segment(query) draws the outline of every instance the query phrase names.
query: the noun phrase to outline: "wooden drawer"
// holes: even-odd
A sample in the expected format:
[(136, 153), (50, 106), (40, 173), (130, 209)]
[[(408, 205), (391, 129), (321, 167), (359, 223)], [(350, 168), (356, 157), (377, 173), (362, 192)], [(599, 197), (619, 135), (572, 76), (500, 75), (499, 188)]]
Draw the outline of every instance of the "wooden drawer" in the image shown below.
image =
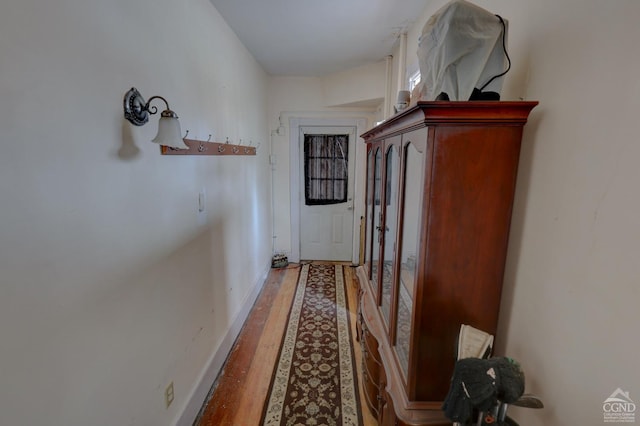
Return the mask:
[(370, 380), (378, 387), (380, 387), (381, 374), (384, 374), (383, 368), (381, 363), (379, 360), (379, 356), (377, 348), (377, 343), (367, 331), (363, 335), (364, 339), (361, 341), (361, 345), (363, 365), (363, 369), (367, 371)]
[(378, 412), (379, 390), (377, 384), (372, 382), (370, 377), (364, 364), (364, 359), (363, 361), (363, 371), (362, 375), (364, 394), (366, 404), (369, 408), (373, 416), (377, 419), (379, 414)]
[(362, 345), (362, 360), (363, 368), (367, 373), (371, 381), (377, 386), (379, 386), (380, 378), (381, 365), (377, 362), (370, 352), (366, 345)]
[(364, 343), (370, 356), (374, 359), (376, 363), (381, 364), (381, 360), (378, 349), (379, 344), (375, 337), (371, 334), (366, 326), (363, 329), (363, 337)]

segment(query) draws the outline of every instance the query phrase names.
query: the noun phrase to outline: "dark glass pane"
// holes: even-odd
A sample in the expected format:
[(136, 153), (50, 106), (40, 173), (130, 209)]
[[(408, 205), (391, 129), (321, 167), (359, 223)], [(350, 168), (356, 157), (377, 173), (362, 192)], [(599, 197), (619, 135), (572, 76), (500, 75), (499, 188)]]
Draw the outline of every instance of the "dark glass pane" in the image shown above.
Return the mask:
[(348, 135), (305, 135), (304, 142), (305, 205), (321, 205), (343, 203), (347, 201), (348, 175)]
[(405, 180), (403, 202), (404, 206), (403, 213), (402, 245), (400, 249), (400, 283), (398, 297), (398, 306), (396, 330), (396, 351), (402, 370), (406, 376), (408, 372), (408, 363), (410, 343), (410, 331), (416, 275), (418, 241), (420, 229), (420, 216), (423, 173), (422, 165), (424, 156), (410, 142), (405, 149), (405, 164), (404, 168)]
[(374, 179), (374, 151), (370, 149), (367, 160), (367, 183), (366, 206), (366, 236), (365, 259), (365, 269), (367, 272), (369, 280), (371, 277), (371, 250), (373, 241), (374, 223), (373, 205)]
[(391, 145), (386, 155), (385, 212), (384, 248), (382, 282), (382, 293), (381, 308), (385, 321), (389, 326), (391, 298), (394, 276), (393, 262), (395, 254), (395, 247), (397, 223), (397, 216), (399, 185), (399, 157), (398, 150), (395, 145)]
[[(373, 211), (373, 239), (371, 259), (372, 268), (371, 269), (371, 280), (377, 303), (378, 281), (379, 271), (378, 266), (379, 260), (381, 233), (380, 235), (381, 215), (381, 208), (379, 199), (381, 179), (377, 178), (374, 178), (374, 187), (373, 192), (375, 199)], [(377, 177), (381, 175), (382, 161), (381, 149), (377, 149), (374, 162), (374, 176)]]

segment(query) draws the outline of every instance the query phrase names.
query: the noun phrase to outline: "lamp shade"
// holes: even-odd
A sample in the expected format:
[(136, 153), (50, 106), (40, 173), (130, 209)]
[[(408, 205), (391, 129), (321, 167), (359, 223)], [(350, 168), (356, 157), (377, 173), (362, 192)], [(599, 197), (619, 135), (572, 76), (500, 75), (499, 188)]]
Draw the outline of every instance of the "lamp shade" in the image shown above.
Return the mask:
[(158, 132), (156, 137), (151, 141), (160, 145), (178, 149), (189, 149), (189, 147), (185, 144), (183, 140), (180, 126), (177, 115), (172, 110), (164, 110), (161, 114), (158, 125)]

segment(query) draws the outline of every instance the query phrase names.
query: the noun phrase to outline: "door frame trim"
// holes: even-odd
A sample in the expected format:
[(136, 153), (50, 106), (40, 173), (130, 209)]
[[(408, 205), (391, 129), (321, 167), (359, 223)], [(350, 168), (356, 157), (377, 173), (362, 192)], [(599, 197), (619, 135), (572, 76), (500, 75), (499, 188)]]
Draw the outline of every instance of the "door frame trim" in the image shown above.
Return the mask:
[(358, 152), (365, 145), (359, 135), (363, 134), (366, 130), (367, 118), (330, 118), (290, 117), (289, 122), (289, 142), (290, 150), (289, 154), (290, 166), (290, 218), (291, 252), (288, 260), (295, 262), (300, 262), (300, 204), (301, 196), (300, 173), (300, 131), (302, 127), (322, 126), (327, 127), (354, 127), (356, 132), (354, 142), (355, 150), (353, 159), (355, 163), (354, 178), (354, 192), (353, 197), (354, 207), (353, 214), (354, 221), (352, 241), (352, 251), (351, 260), (353, 264), (358, 264), (359, 254), (360, 228), (356, 219), (360, 210), (363, 187), (359, 177), (364, 166), (360, 164)]

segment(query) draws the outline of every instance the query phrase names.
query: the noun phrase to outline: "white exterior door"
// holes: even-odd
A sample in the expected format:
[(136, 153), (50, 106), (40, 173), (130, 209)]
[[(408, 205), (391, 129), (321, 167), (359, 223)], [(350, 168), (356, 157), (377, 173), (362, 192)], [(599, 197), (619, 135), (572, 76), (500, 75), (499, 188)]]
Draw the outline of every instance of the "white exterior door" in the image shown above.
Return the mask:
[(311, 260), (352, 261), (353, 248), (354, 206), (353, 202), (355, 159), (355, 127), (335, 127), (315, 126), (313, 127), (300, 127), (300, 186), (301, 190), (300, 203), (300, 259)]

